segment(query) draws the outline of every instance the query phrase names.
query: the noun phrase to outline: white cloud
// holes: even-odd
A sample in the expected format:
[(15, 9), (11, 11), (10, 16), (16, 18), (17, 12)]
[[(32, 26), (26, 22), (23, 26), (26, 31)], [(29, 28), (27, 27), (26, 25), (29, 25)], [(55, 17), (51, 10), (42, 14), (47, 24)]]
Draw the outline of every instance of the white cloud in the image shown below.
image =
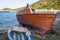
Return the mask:
[(27, 4), (28, 1), (30, 4), (35, 2), (39, 0), (0, 0), (0, 9), (7, 7), (10, 8), (16, 8), (24, 6)]

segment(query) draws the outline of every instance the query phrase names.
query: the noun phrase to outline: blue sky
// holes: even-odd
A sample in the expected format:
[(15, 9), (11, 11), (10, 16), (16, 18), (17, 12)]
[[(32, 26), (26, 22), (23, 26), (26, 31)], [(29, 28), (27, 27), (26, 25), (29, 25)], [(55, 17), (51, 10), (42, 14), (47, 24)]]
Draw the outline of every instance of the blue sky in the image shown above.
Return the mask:
[(29, 4), (31, 4), (39, 0), (0, 0), (0, 9), (2, 9), (6, 7), (14, 9), (14, 8), (18, 8), (21, 7), (26, 6), (26, 5), (29, 1)]

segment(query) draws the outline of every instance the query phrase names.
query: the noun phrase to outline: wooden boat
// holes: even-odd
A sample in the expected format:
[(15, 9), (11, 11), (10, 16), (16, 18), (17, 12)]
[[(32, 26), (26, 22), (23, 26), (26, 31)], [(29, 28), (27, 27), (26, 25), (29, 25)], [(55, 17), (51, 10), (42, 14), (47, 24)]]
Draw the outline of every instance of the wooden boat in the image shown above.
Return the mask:
[(49, 11), (51, 12), (45, 11), (38, 11), (38, 12), (28, 7), (27, 7), (22, 10), (18, 11), (16, 15), (17, 17), (18, 22), (23, 25), (31, 28), (36, 29), (37, 32), (41, 35), (45, 34), (49, 29), (50, 31), (50, 27), (51, 28), (56, 17), (57, 13), (56, 11)]

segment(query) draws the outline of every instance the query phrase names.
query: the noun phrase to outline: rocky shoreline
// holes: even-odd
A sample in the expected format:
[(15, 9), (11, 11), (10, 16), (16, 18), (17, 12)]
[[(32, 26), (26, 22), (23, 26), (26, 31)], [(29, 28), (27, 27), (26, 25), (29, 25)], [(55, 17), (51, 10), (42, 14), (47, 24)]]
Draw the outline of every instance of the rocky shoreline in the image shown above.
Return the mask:
[[(44, 36), (41, 36), (33, 32), (32, 31), (33, 39), (36, 40), (60, 40), (60, 20), (56, 20), (58, 21), (54, 22), (53, 26), (52, 26), (54, 31), (55, 31), (54, 35), (53, 33), (42, 35)], [(8, 27), (0, 27), (0, 40), (4, 40), (2, 39), (7, 40), (8, 40), (7, 32), (8, 30), (11, 26), (6, 26)], [(14, 25), (17, 26), (19, 25)], [(20, 26), (22, 26), (21, 24)], [(5, 36), (7, 37), (4, 37)]]

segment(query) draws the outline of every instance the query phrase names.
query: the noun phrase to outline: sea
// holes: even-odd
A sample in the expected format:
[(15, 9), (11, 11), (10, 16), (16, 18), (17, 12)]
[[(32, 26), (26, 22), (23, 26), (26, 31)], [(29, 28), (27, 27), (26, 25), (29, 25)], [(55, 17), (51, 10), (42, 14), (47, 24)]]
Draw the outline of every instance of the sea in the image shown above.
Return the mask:
[(0, 11), (0, 27), (3, 27), (15, 25), (19, 25), (19, 24), (16, 17), (16, 12), (4, 11)]
[[(3, 27), (15, 25), (19, 25), (19, 24), (16, 17), (16, 12), (4, 11), (0, 11), (0, 27)], [(55, 22), (59, 20), (60, 20), (60, 12), (58, 12), (56, 19), (56, 21)]]

